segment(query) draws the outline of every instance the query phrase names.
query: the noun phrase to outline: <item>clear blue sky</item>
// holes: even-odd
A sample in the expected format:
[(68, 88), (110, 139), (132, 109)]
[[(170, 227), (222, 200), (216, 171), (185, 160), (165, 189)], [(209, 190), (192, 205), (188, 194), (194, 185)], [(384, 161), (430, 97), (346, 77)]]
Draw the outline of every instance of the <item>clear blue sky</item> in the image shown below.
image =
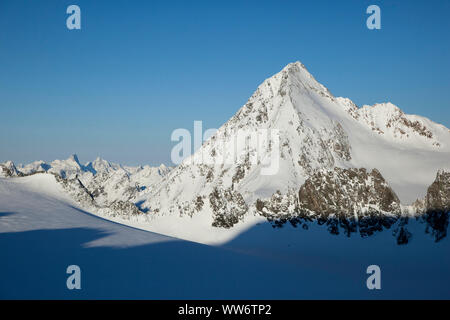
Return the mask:
[[(450, 127), (450, 63), (449, 59), (450, 1), (402, 1), (398, 0), (372, 1), (355, 0), (331, 1), (211, 1), (39, 0), (0, 0), (0, 161), (11, 160), (18, 162), (67, 158), (71, 153), (77, 153), (82, 163), (100, 156), (108, 160), (128, 164), (170, 164), (170, 151), (175, 143), (170, 141), (171, 132), (177, 128), (192, 128), (194, 120), (203, 120), (205, 128), (218, 127), (229, 119), (244, 103), (262, 81), (283, 68), (287, 63), (299, 60), (304, 63), (311, 73), (335, 95), (349, 97), (359, 105), (390, 101), (408, 113), (419, 114)], [(366, 7), (371, 4), (380, 5), (382, 15), (382, 30), (366, 29)], [(72, 3), (81, 7), (82, 29), (71, 31), (66, 28), (66, 9)]]

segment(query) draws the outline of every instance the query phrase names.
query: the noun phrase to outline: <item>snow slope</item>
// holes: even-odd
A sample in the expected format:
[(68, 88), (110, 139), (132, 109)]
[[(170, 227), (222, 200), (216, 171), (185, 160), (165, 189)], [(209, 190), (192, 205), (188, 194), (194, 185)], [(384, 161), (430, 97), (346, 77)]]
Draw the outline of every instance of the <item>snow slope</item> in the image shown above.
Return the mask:
[(104, 159), (98, 158), (94, 161), (82, 165), (75, 154), (64, 160), (55, 160), (50, 163), (46, 163), (42, 161), (36, 161), (27, 165), (19, 165), (17, 169), (14, 164), (10, 161), (0, 165), (0, 169), (4, 169), (0, 174), (0, 176), (16, 176), (31, 175), (37, 173), (51, 173), (65, 180), (78, 180), (88, 192), (88, 196), (96, 199), (94, 205), (90, 204), (88, 205), (81, 199), (74, 197), (80, 205), (86, 205), (86, 209), (108, 213), (108, 209), (114, 206), (119, 202), (134, 203), (134, 199), (139, 192), (151, 188), (161, 180), (171, 169), (162, 164), (158, 167), (143, 166), (133, 167), (110, 163)]
[(0, 180), (0, 194), (1, 212), (19, 213), (1, 218), (1, 232), (19, 232), (35, 230), (53, 230), (64, 229), (68, 227), (77, 228), (95, 228), (105, 235), (101, 240), (86, 243), (85, 246), (100, 246), (104, 245), (115, 246), (132, 246), (148, 243), (152, 238), (152, 242), (171, 241), (175, 239), (160, 235), (142, 232), (127, 232), (131, 229), (82, 212), (78, 205), (65, 191), (62, 186), (58, 183), (53, 175), (43, 173), (25, 177)]
[[(132, 228), (99, 218), (79, 209), (51, 174), (38, 174), (28, 177), (0, 179), (0, 299), (237, 299), (366, 298), (371, 299), (450, 298), (448, 289), (450, 261), (448, 237), (436, 244), (424, 231), (425, 225), (410, 223), (409, 229), (417, 229), (412, 242), (406, 246), (398, 246), (389, 232), (365, 239), (331, 235), (322, 228), (312, 226), (309, 231), (288, 226), (275, 230), (267, 223), (255, 226), (221, 247), (211, 247)], [(372, 264), (380, 265), (382, 272), (382, 291), (369, 291), (366, 287), (366, 267)], [(81, 290), (68, 290), (66, 268), (74, 264), (81, 268)]]
[[(378, 169), (405, 206), (425, 195), (427, 188), (433, 181), (438, 169), (450, 169), (450, 130), (421, 116), (403, 114), (396, 106), (389, 103), (359, 108), (349, 99), (335, 97), (309, 73), (301, 63), (297, 62), (288, 65), (280, 72), (262, 83), (244, 106), (207, 141), (198, 151), (169, 173), (153, 188), (139, 194), (137, 198), (148, 211), (150, 228), (166, 234), (202, 242), (221, 241), (213, 225), (227, 214), (233, 213), (236, 221), (224, 241), (235, 236), (258, 221), (253, 211), (256, 199), (267, 199), (279, 190), (283, 194), (297, 193), (301, 185), (318, 170), (331, 170), (335, 167)], [(279, 144), (263, 143), (258, 161), (250, 161), (257, 151), (245, 144), (239, 130), (254, 132), (263, 129), (277, 132)], [(273, 175), (262, 174), (274, 149), (279, 150), (279, 170)], [(173, 226), (180, 217), (193, 217), (183, 222), (183, 227)]]

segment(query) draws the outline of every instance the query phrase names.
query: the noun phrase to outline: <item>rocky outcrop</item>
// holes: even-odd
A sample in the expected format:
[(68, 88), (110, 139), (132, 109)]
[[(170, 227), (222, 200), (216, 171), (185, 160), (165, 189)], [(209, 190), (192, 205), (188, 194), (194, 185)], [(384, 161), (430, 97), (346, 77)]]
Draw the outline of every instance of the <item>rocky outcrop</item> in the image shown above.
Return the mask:
[(336, 167), (332, 170), (319, 170), (306, 180), (296, 196), (292, 191), (283, 196), (278, 190), (269, 200), (257, 200), (255, 204), (257, 211), (262, 215), (271, 219), (278, 218), (291, 218), (297, 216), (322, 219), (333, 218), (359, 218), (367, 216), (387, 215), (396, 216), (401, 214), (400, 200), (384, 179), (378, 170), (374, 169), (370, 172), (363, 168), (355, 168), (345, 169)]
[(52, 174), (65, 191), (79, 206), (85, 210), (111, 217), (120, 217), (126, 219), (142, 214), (146, 209), (140, 210), (136, 205), (135, 198), (143, 191), (152, 186), (171, 170), (163, 165), (159, 167), (142, 166), (138, 167), (126, 167), (108, 162), (99, 158), (82, 166), (75, 154), (65, 160), (56, 160), (48, 164), (42, 161), (37, 161), (25, 166), (21, 165), (17, 167), (10, 161), (0, 164), (0, 177), (13, 177), (28, 176), (41, 173)]
[(449, 172), (440, 169), (437, 173), (435, 181), (431, 184), (427, 191), (427, 194), (425, 200), (426, 211), (437, 211), (446, 212), (450, 211), (450, 172)]
[[(400, 202), (397, 196), (384, 179), (378, 170), (374, 169), (370, 172), (363, 168), (355, 168), (345, 169), (336, 167), (332, 170), (323, 170), (317, 171), (309, 178), (305, 182), (297, 193), (291, 191), (284, 195), (277, 191), (269, 200), (257, 200), (255, 206), (258, 213), (266, 218), (276, 227), (281, 227), (288, 222), (295, 227), (302, 226), (303, 229), (308, 229), (311, 222), (316, 221), (321, 225), (326, 225), (329, 232), (336, 235), (342, 232), (348, 236), (353, 233), (359, 232), (362, 237), (367, 237), (390, 227), (399, 220), (401, 211)], [(397, 238), (399, 244), (407, 243), (410, 237), (406, 229), (398, 229)]]
[(393, 138), (398, 141), (406, 141), (410, 140), (411, 142), (419, 140), (430, 142), (433, 147), (441, 147), (441, 143), (429, 128), (429, 123), (426, 118), (406, 114), (396, 106), (391, 103), (379, 103), (372, 106), (365, 106), (358, 108), (354, 103), (347, 99), (340, 98), (339, 101), (354, 119), (365, 124), (374, 132), (381, 136)]
[(18, 171), (16, 167), (12, 161), (8, 161), (4, 163), (0, 163), (0, 177), (12, 177), (23, 176), (23, 174), (19, 171)]
[(353, 168), (349, 169), (335, 168), (333, 170), (319, 171), (312, 175), (301, 187), (299, 191), (299, 205), (301, 209), (313, 213), (322, 217), (327, 217), (331, 215), (342, 216), (362, 216), (379, 213), (389, 213), (397, 215), (401, 212), (399, 199), (395, 193), (386, 182), (378, 170), (374, 169), (369, 173), (364, 167), (359, 169)]
[(242, 196), (239, 192), (234, 191), (230, 189), (223, 190), (218, 188), (216, 188), (210, 193), (209, 198), (210, 206), (213, 212), (213, 219), (212, 227), (218, 227), (229, 228), (240, 221), (248, 210), (247, 204), (245, 202)]
[(70, 178), (63, 178), (57, 174), (53, 173), (56, 179), (61, 185), (63, 187), (67, 194), (69, 194), (72, 199), (79, 204), (84, 208), (98, 208), (98, 205), (96, 204), (94, 195), (87, 189), (77, 176)]

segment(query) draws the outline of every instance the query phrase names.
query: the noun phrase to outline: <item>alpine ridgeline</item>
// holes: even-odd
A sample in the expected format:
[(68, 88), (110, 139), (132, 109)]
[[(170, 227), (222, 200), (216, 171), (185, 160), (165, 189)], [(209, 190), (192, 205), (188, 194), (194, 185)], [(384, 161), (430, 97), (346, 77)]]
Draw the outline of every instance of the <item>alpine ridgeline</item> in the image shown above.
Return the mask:
[[(207, 226), (227, 228), (245, 226), (245, 222), (260, 216), (280, 217), (306, 215), (313, 217), (338, 215), (350, 217), (372, 214), (399, 216), (404, 211), (415, 210), (400, 204), (410, 204), (416, 199), (424, 197), (438, 170), (450, 168), (450, 130), (421, 116), (404, 114), (399, 108), (390, 103), (379, 104), (358, 108), (350, 99), (335, 97), (308, 72), (302, 63), (297, 62), (288, 65), (280, 72), (262, 83), (244, 106), (190, 157), (164, 177), (156, 187), (140, 194), (139, 198), (152, 216), (158, 228), (174, 235), (182, 236), (186, 233), (181, 229), (174, 228), (174, 217), (192, 217), (193, 227), (199, 232), (207, 231)], [(246, 132), (263, 132), (270, 137), (273, 132), (276, 139), (264, 139), (256, 148), (254, 144), (242, 142), (247, 137), (241, 133)], [(276, 162), (274, 155), (279, 155), (277, 169), (265, 174), (265, 170)]]
[[(310, 74), (299, 61), (288, 65), (280, 72), (262, 83), (244, 106), (193, 154), (172, 170), (167, 169), (156, 179), (141, 182), (147, 177), (142, 168), (131, 173), (98, 160), (83, 170), (91, 174), (79, 179), (91, 199), (97, 203), (126, 207), (128, 203), (139, 209), (133, 215), (134, 221), (144, 223), (149, 230), (201, 242), (223, 242), (258, 222), (265, 221), (285, 221), (299, 219), (367, 219), (380, 216), (395, 220), (406, 215), (422, 214), (430, 203), (446, 211), (449, 197), (448, 190), (450, 162), (450, 130), (424, 117), (406, 114), (393, 104), (387, 103), (358, 107), (349, 99), (334, 96)], [(4, 170), (13, 174), (22, 171), (9, 162)], [(146, 187), (129, 190), (130, 181)], [(121, 190), (121, 176), (128, 176), (128, 181)], [(58, 177), (67, 180), (60, 171)], [(36, 168), (46, 164), (34, 163)], [(439, 180), (435, 182), (437, 171)]]
[(42, 161), (37, 161), (25, 166), (21, 165), (17, 167), (10, 161), (0, 164), (0, 177), (20, 177), (38, 174), (52, 174), (63, 187), (66, 193), (83, 209), (109, 217), (118, 217), (127, 220), (142, 213), (134, 200), (138, 194), (147, 188), (151, 188), (163, 178), (171, 169), (163, 165), (156, 167), (145, 166), (133, 167), (114, 164), (100, 158), (82, 165), (75, 154), (64, 160), (56, 160), (49, 163)]

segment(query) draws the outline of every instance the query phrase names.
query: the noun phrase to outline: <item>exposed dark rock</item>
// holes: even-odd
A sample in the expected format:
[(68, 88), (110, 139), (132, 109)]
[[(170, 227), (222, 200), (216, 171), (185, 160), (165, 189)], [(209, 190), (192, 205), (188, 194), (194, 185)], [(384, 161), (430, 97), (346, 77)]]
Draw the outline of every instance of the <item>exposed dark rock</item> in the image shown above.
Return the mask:
[(138, 208), (136, 205), (130, 202), (118, 200), (113, 202), (109, 205), (109, 209), (111, 210), (112, 214), (109, 215), (114, 216), (116, 215), (125, 218), (128, 216), (134, 216), (138, 215), (143, 214)]
[(307, 210), (322, 217), (333, 215), (340, 217), (350, 217), (355, 215), (362, 216), (375, 214), (381, 212), (385, 213), (400, 214), (400, 202), (397, 196), (384, 179), (377, 169), (373, 169), (370, 173), (364, 168), (357, 169), (355, 168), (350, 169), (334, 168), (334, 170), (323, 171), (318, 171), (305, 181), (299, 191), (299, 205), (302, 210)]
[(230, 189), (223, 190), (218, 188), (214, 188), (213, 192), (210, 193), (209, 198), (210, 206), (213, 211), (213, 220), (212, 226), (217, 227), (229, 228), (240, 221), (246, 212), (247, 212), (248, 208), (241, 194), (240, 193)]
[(57, 174), (53, 174), (57, 182), (59, 182), (65, 190), (74, 200), (80, 204), (85, 207), (98, 207), (95, 201), (95, 197), (84, 185), (76, 176), (72, 178), (63, 178)]
[(8, 161), (4, 163), (0, 163), (0, 178), (1, 176), (6, 177), (19, 177), (24, 175), (16, 168), (16, 167), (12, 161)]
[(202, 197), (201, 196), (197, 196), (196, 200), (195, 201), (195, 208), (198, 212), (199, 211), (203, 208), (204, 202)]
[(427, 191), (425, 202), (427, 211), (438, 211), (443, 212), (450, 211), (450, 173), (440, 169), (437, 173), (435, 181), (431, 184)]

